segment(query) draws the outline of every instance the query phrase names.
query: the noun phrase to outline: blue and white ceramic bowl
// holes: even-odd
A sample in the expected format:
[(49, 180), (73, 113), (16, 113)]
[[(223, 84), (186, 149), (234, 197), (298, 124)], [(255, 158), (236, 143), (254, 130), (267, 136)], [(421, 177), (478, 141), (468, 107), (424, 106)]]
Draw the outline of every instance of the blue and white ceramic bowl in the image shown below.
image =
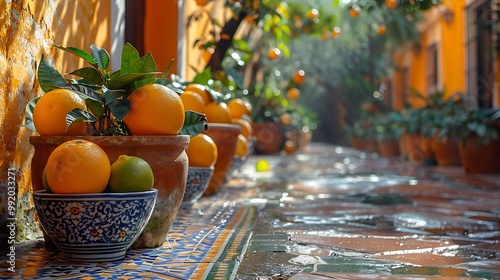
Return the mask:
[(124, 258), (126, 251), (138, 237), (146, 225), (152, 213), (157, 195), (157, 189), (150, 190), (152, 191), (120, 193), (67, 194), (54, 194), (43, 191), (37, 191), (33, 193), (35, 207), (42, 226), (56, 246), (64, 253), (67, 259), (72, 261), (95, 262), (114, 261)]
[(184, 206), (193, 204), (202, 196), (208, 186), (214, 171), (214, 166), (205, 168), (199, 167), (191, 167), (191, 165), (188, 169), (188, 173), (185, 193), (183, 199), (182, 205)]

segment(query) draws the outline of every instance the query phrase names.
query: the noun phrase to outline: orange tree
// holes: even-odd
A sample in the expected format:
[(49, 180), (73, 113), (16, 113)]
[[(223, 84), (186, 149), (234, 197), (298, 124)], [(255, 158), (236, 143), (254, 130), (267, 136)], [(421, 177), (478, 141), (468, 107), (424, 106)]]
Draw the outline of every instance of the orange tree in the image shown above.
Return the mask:
[[(409, 43), (418, 44), (419, 35), (415, 26), (420, 17), (420, 12), (439, 4), (440, 0), (354, 0), (345, 5), (340, 1), (304, 1), (294, 0), (282, 1), (264, 0), (260, 1), (254, 0), (231, 1), (227, 0), (224, 5), (234, 14), (221, 28), (219, 34), (212, 32), (213, 39), (201, 38), (195, 44), (216, 49), (207, 64), (205, 73), (211, 73), (210, 79), (218, 80), (234, 89), (237, 88), (255, 103), (254, 119), (261, 117), (277, 118), (272, 113), (293, 111), (302, 106), (314, 108), (319, 114), (325, 126), (344, 121), (339, 113), (332, 119), (332, 113), (338, 112), (338, 105), (346, 109), (347, 123), (352, 123), (358, 116), (358, 109), (361, 103), (372, 100), (375, 92), (382, 92), (378, 96), (383, 98), (383, 88), (382, 79), (393, 67), (388, 50), (402, 44)], [(306, 71), (308, 79), (298, 88), (304, 93), (298, 101), (291, 102), (284, 94), (293, 84), (291, 77), (298, 68)], [(247, 23), (249, 17), (254, 25), (242, 36), (236, 37), (238, 28)], [(339, 135), (338, 127), (331, 129), (325, 140), (331, 140), (333, 135)]]

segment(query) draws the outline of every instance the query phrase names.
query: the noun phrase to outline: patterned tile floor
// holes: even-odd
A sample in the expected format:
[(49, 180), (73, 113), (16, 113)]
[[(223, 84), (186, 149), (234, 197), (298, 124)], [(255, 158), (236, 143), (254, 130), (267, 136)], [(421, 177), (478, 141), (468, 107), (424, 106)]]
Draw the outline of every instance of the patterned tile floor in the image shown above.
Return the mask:
[[(350, 149), (320, 144), (311, 144), (304, 153), (287, 156), (251, 156), (217, 196), (203, 198), (190, 209), (181, 209), (174, 225), (163, 246), (153, 250), (130, 250), (123, 262), (79, 264), (65, 262), (60, 253), (47, 251), (41, 246), (36, 246), (18, 258), (16, 275), (0, 272), (0, 279), (264, 279), (500, 279), (500, 175), (465, 175), (459, 167), (424, 167), (396, 158), (384, 158)], [(260, 160), (264, 160), (271, 166), (268, 172), (256, 172), (255, 165)]]

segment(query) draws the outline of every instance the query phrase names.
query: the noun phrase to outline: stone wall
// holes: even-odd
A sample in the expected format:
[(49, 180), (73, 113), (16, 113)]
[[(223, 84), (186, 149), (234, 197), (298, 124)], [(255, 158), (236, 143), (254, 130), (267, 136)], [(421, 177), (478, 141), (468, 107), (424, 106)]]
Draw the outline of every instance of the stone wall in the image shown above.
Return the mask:
[[(30, 165), (33, 149), (29, 142), (29, 137), (37, 134), (19, 126), (24, 122), (25, 105), (33, 98), (44, 93), (38, 85), (36, 73), (41, 54), (45, 54), (47, 60), (63, 73), (77, 67), (83, 66), (83, 62), (74, 56), (63, 52), (53, 47), (53, 44), (78, 47), (88, 50), (92, 43), (110, 50), (110, 9), (112, 0), (101, 1), (97, 0), (0, 0), (0, 142), (0, 239), (4, 240), (8, 231), (6, 227), (9, 216), (7, 209), (7, 180), (15, 181), (18, 188), (17, 195), (17, 212), (15, 221), (18, 242), (35, 238), (40, 235), (35, 216), (31, 195), (31, 186)], [(11, 168), (15, 173), (8, 173)]]

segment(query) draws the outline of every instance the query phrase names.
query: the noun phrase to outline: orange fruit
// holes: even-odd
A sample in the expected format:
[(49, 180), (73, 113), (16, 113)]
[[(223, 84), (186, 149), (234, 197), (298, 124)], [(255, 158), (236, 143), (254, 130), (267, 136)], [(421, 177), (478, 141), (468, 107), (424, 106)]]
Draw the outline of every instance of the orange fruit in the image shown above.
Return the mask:
[(353, 5), (349, 10), (350, 15), (354, 18), (356, 18), (359, 14), (361, 10), (359, 6), (355, 5)]
[(226, 103), (222, 102), (217, 103), (216, 101), (208, 103), (205, 107), (205, 115), (209, 123), (231, 123), (231, 112), (229, 108)]
[(208, 1), (206, 0), (196, 0), (197, 5), (199, 6), (203, 6), (207, 5)]
[(109, 188), (110, 192), (132, 192), (147, 191), (152, 189), (154, 182), (154, 175), (151, 166), (142, 158), (134, 156), (120, 155), (116, 161), (111, 164), (111, 175), (109, 181)]
[(281, 50), (278, 48), (272, 48), (268, 51), (267, 55), (270, 60), (274, 60), (278, 59), (281, 55)]
[(337, 37), (340, 36), (341, 32), (341, 28), (337, 26), (335, 27), (334, 27), (331, 33), (333, 37)]
[(286, 126), (291, 124), (291, 115), (288, 113), (282, 113), (284, 114), (280, 115), (280, 119), (283, 124), (284, 125)]
[(38, 133), (42, 136), (59, 136), (68, 135), (75, 136), (84, 134), (86, 129), (86, 123), (75, 123), (66, 130), (66, 114), (76, 108), (86, 110), (85, 101), (74, 92), (67, 89), (54, 89), (44, 94), (38, 101), (35, 106), (33, 113), (33, 119), (34, 125)]
[(188, 84), (185, 89), (185, 91), (187, 91), (195, 93), (201, 96), (203, 100), (205, 105), (213, 101), (214, 100), (213, 97), (208, 91), (204, 85), (192, 83), (193, 84)]
[(237, 124), (241, 126), (241, 133), (247, 140), (252, 134), (252, 126), (250, 122), (244, 119), (240, 118), (234, 119), (233, 117), (232, 122), (233, 124)]
[(294, 87), (292, 88), (291, 88), (287, 91), (287, 95), (290, 100), (296, 100), (300, 97), (300, 93), (299, 89), (298, 89)]
[(322, 35), (322, 40), (326, 41), (326, 40), (330, 38), (331, 34), (331, 33), (327, 31), (328, 32), (324, 32)]
[(185, 117), (185, 112), (183, 104), (178, 94), (164, 85), (156, 84), (147, 84), (133, 91), (128, 98), (131, 104), (130, 110), (123, 119), (129, 130), (132, 135), (177, 135), (183, 126)]
[(211, 57), (215, 51), (215, 49), (211, 47), (208, 48), (204, 50), (206, 51), (204, 51), (202, 57), (203, 55), (203, 61), (204, 59), (205, 63), (208, 63), (210, 61)]
[(203, 98), (199, 95), (193, 92), (189, 91), (184, 91), (185, 92), (180, 95), (185, 110), (189, 110), (204, 114), (205, 108), (205, 104)]
[(287, 140), (284, 145), (283, 150), (288, 154), (290, 154), (294, 152), (295, 150), (296, 145), (295, 144), (292, 140)]
[(305, 79), (305, 72), (302, 70), (299, 70), (295, 71), (292, 77), (292, 81), (296, 84), (299, 85), (303, 83)]
[(85, 140), (70, 140), (58, 146), (49, 156), (45, 169), (47, 184), (54, 193), (71, 193), (75, 194), (88, 193), (99, 193), (103, 192), (107, 185), (110, 177), (110, 161), (106, 153), (95, 143)]
[(380, 36), (384, 35), (385, 35), (385, 34), (387, 30), (386, 31), (386, 26), (383, 24), (381, 24), (377, 26), (377, 34), (382, 35)]
[(235, 156), (242, 157), (246, 156), (248, 149), (248, 140), (241, 134), (238, 135), (236, 150), (235, 152)]
[(385, 3), (388, 9), (394, 9), (397, 5), (397, 1), (395, 0), (385, 0)]
[(189, 161), (189, 166), (196, 167), (209, 167), (214, 165), (217, 159), (218, 153), (217, 147), (215, 143), (212, 138), (205, 134), (201, 133), (190, 139), (190, 143), (186, 149), (186, 151)]
[(235, 99), (230, 100), (227, 104), (231, 112), (232, 118), (240, 118), (244, 115), (250, 115), (251, 111), (251, 104), (249, 109), (249, 106), (248, 108), (249, 103), (245, 102), (243, 99), (237, 98), (233, 98)]
[(319, 17), (319, 11), (316, 9), (312, 9), (308, 11), (307, 16), (311, 19), (315, 19)]

